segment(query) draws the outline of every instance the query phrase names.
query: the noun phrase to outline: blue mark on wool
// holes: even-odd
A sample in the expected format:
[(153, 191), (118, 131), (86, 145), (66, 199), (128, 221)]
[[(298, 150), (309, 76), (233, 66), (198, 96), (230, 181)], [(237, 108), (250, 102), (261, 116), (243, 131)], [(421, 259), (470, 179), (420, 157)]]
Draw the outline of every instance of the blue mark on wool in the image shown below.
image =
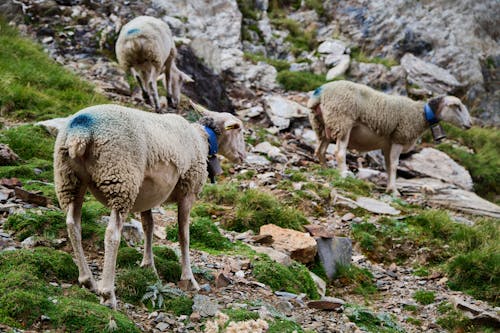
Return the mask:
[(94, 119), (91, 115), (87, 114), (81, 114), (72, 119), (72, 120), (69, 125), (69, 128), (81, 127), (85, 127), (85, 128), (89, 127), (94, 123)]
[(132, 28), (134, 29), (131, 29), (127, 31), (127, 35), (130, 35), (138, 33), (140, 30), (141, 29), (136, 28)]
[(321, 94), (323, 87), (319, 87), (315, 89), (313, 93), (313, 96), (319, 96)]

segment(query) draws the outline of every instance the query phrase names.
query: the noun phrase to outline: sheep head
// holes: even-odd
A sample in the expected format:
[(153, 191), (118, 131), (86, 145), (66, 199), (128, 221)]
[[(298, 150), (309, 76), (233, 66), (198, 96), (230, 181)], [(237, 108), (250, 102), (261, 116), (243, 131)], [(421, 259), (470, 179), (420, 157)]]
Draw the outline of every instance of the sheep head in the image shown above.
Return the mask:
[(429, 100), (428, 103), (431, 108), (435, 113), (437, 118), (444, 121), (461, 128), (467, 129), (471, 128), (472, 124), (469, 112), (465, 105), (456, 97), (452, 96), (438, 96)]
[(243, 134), (244, 130), (242, 121), (229, 113), (221, 113), (210, 111), (191, 101), (190, 102), (193, 108), (203, 116), (199, 122), (204, 125), (212, 128), (217, 135), (217, 139), (219, 148), (219, 153), (227, 158), (234, 163), (241, 163), (246, 157), (246, 147)]
[(169, 89), (168, 94), (171, 98), (172, 106), (176, 108), (180, 101), (180, 95), (183, 84), (193, 82), (195, 81), (188, 75), (178, 69), (174, 62), (172, 63), (169, 75), (170, 75), (169, 84)]

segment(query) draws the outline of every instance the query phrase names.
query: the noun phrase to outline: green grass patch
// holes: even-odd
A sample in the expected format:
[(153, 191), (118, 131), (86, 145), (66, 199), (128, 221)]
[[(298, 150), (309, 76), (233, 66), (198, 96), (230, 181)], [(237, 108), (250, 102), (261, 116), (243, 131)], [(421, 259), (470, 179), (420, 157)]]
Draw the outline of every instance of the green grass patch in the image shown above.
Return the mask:
[(201, 195), (202, 199), (214, 204), (223, 205), (234, 205), (240, 195), (241, 190), (239, 189), (237, 184), (233, 183), (224, 183), (222, 184), (206, 184), (204, 187)]
[(295, 322), (290, 320), (280, 319), (276, 319), (276, 320), (269, 322), (269, 326), (267, 331), (265, 332), (270, 333), (302, 333), (305, 331)]
[(460, 311), (456, 309), (453, 305), (447, 302), (443, 302), (439, 304), (437, 309), (440, 316), (437, 320), (437, 323), (442, 327), (450, 332), (491, 333), (496, 332), (499, 328), (492, 326), (479, 325), (475, 324)]
[(15, 28), (9, 26), (4, 19), (0, 17), (0, 43), (2, 47), (0, 51), (0, 75), (2, 79), (0, 83), (0, 111), (4, 116), (24, 120), (41, 120), (68, 115), (88, 106), (108, 102), (104, 97), (95, 93), (92, 86), (58, 64), (47, 56), (42, 47), (27, 38), (21, 37)]
[(419, 303), (425, 305), (431, 304), (435, 302), (435, 292), (431, 291), (422, 290), (418, 290), (413, 294), (413, 298)]
[[(205, 248), (219, 250), (229, 249), (232, 245), (230, 241), (221, 234), (217, 227), (210, 218), (202, 217), (200, 218), (194, 218), (189, 227), (190, 229), (190, 241), (193, 247), (203, 249)], [(178, 241), (178, 227), (177, 224), (171, 225), (166, 227), (167, 234), (167, 238), (172, 241)]]
[(385, 313), (374, 313), (369, 310), (368, 309), (356, 306), (348, 305), (345, 312), (350, 320), (355, 323), (361, 328), (369, 332), (378, 333), (401, 333), (405, 331), (397, 325), (394, 320), (389, 314)]
[(308, 52), (312, 51), (317, 47), (318, 43), (316, 39), (316, 30), (305, 30), (302, 28), (300, 23), (292, 19), (284, 17), (279, 17), (277, 18), (272, 18), (271, 23), (275, 25), (278, 29), (285, 30), (289, 31), (289, 35), (284, 39), (292, 44), (291, 52), (296, 56), (299, 56), (303, 51)]
[(170, 299), (165, 301), (165, 305), (164, 306), (165, 310), (174, 313), (176, 316), (185, 315), (189, 316), (193, 312), (192, 307), (194, 303), (192, 299), (186, 296), (182, 296), (176, 298)]
[(350, 287), (354, 293), (367, 297), (376, 293), (377, 289), (373, 281), (373, 276), (370, 271), (366, 269), (358, 267), (354, 265), (339, 265), (337, 268), (337, 272), (335, 278), (334, 285), (341, 287)]
[(275, 67), (278, 72), (285, 71), (283, 70), (288, 70), (290, 67), (290, 63), (285, 60), (269, 58), (261, 54), (254, 54), (246, 52), (244, 54), (244, 59), (245, 59), (252, 62), (253, 64), (257, 64), (259, 62), (264, 62)]
[(229, 318), (228, 322), (234, 321), (235, 322), (251, 320), (255, 320), (259, 319), (259, 315), (258, 312), (251, 311), (244, 309), (225, 309), (227, 310), (223, 310), (223, 311)]
[(313, 90), (327, 82), (324, 75), (319, 75), (309, 72), (295, 72), (287, 70), (283, 70), (278, 73), (277, 77), (277, 81), (283, 86), (285, 90), (299, 91), (303, 91), (305, 92)]
[(132, 267), (130, 268), (125, 268), (118, 271), (116, 279), (116, 294), (123, 301), (134, 304), (139, 304), (148, 287), (159, 280), (153, 270), (149, 268)]
[(289, 268), (283, 265), (273, 261), (266, 256), (262, 256), (257, 260), (253, 260), (253, 273), (256, 279), (260, 282), (270, 286), (274, 290), (282, 290), (298, 294), (302, 293), (306, 293), (310, 299), (319, 299), (319, 295), (317, 291), (316, 286), (309, 273), (308, 269), (304, 265), (294, 262)]
[(405, 263), (408, 258), (413, 258), (418, 251), (421, 264), (418, 274), (424, 274), (427, 268), (435, 266), (439, 270), (446, 272), (449, 279), (449, 285), (452, 289), (461, 290), (481, 299), (487, 300), (495, 305), (499, 305), (500, 283), (500, 221), (496, 219), (487, 219), (477, 220), (474, 226), (469, 226), (453, 221), (445, 211), (429, 210), (402, 220), (380, 218), (377, 224), (364, 222), (352, 225), (352, 235), (366, 255), (375, 261), (389, 263), (394, 262)]
[(449, 138), (455, 140), (472, 149), (474, 154), (448, 143), (444, 143), (437, 146), (438, 149), (443, 151), (469, 171), (474, 182), (474, 190), (481, 196), (498, 204), (500, 196), (500, 173), (497, 171), (500, 170), (500, 130), (493, 128), (484, 128), (474, 127), (467, 131), (462, 130), (447, 124), (443, 124)]
[(389, 69), (394, 66), (395, 66), (399, 65), (397, 61), (391, 58), (386, 58), (375, 56), (377, 57), (370, 57), (361, 49), (357, 47), (355, 47), (351, 49), (351, 57), (358, 62), (367, 63), (381, 64), (385, 66), (385, 67)]

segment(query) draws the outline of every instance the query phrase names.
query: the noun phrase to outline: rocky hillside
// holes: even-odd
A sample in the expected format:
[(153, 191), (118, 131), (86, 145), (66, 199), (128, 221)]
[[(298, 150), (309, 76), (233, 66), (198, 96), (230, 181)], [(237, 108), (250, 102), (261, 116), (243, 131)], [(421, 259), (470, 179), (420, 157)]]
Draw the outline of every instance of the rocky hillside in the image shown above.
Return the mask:
[[(0, 4), (0, 106), (2, 126), (0, 133), (0, 331), (105, 332), (495, 332), (500, 326), (500, 210), (499, 203), (500, 134), (494, 125), (499, 123), (498, 66), (498, 6), (496, 1), (333, 1), (229, 0), (197, 1), (159, 0), (116, 3), (94, 0), (24, 0)], [(184, 87), (180, 113), (190, 120), (198, 118), (187, 104), (188, 97), (216, 111), (234, 112), (244, 120), (249, 156), (241, 166), (223, 162), (223, 174), (214, 185), (207, 184), (191, 215), (191, 257), (200, 292), (184, 291), (175, 286), (180, 277), (175, 206), (160, 207), (154, 211), (155, 258), (160, 280), (149, 270), (139, 268), (144, 234), (138, 216), (131, 215), (125, 226), (118, 257), (117, 282), (118, 312), (101, 306), (96, 296), (77, 284), (77, 266), (73, 264), (63, 215), (54, 193), (52, 160), (54, 135), (67, 116), (86, 106), (110, 102), (131, 105), (149, 112), (133, 79), (116, 65), (113, 46), (122, 25), (135, 16), (146, 14), (162, 18), (172, 28), (178, 49), (177, 65), (196, 80)], [(307, 93), (328, 80), (343, 78), (363, 83), (384, 91), (420, 99), (444, 93), (459, 95), (476, 117), (476, 127), (466, 132), (447, 126), (448, 139), (435, 146), (427, 133), (415, 151), (403, 156), (397, 172), (401, 198), (384, 194), (386, 176), (380, 152), (348, 155), (348, 164), (355, 177), (340, 178), (329, 146), (327, 168), (321, 168), (313, 156), (317, 141), (307, 119)], [(109, 211), (88, 194), (83, 208), (83, 243), (93, 273), (97, 278), (102, 270), (104, 232)]]

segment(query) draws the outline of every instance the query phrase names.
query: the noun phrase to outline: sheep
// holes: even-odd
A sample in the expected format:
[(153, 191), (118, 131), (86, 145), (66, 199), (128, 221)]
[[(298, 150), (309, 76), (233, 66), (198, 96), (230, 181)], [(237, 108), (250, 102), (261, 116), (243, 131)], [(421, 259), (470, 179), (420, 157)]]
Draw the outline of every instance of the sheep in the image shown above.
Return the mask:
[(467, 109), (458, 98), (451, 96), (439, 96), (432, 98), (426, 103), (422, 101), (414, 101), (407, 97), (390, 95), (379, 92), (367, 86), (347, 81), (335, 81), (323, 85), (315, 90), (307, 105), (312, 111), (309, 116), (311, 124), (317, 135), (320, 143), (314, 153), (322, 165), (326, 165), (325, 154), (330, 142), (336, 141), (335, 154), (338, 168), (342, 177), (346, 177), (349, 173), (346, 164), (346, 148), (355, 149), (361, 152), (382, 149), (388, 174), (387, 192), (398, 195), (396, 187), (396, 174), (400, 153), (409, 151), (426, 129), (442, 120), (468, 130), (471, 126), (471, 119)]
[(156, 112), (160, 112), (161, 109), (157, 86), (157, 82), (161, 75), (163, 86), (167, 92), (167, 98), (170, 97), (172, 106), (176, 108), (180, 100), (180, 91), (184, 82), (194, 82), (189, 76), (178, 69), (175, 64), (175, 58), (177, 53), (170, 29), (166, 23), (159, 19), (149, 16), (139, 16), (126, 24), (121, 30), (116, 43), (116, 56), (119, 63), (126, 71), (130, 71), (138, 83), (142, 92), (144, 100), (149, 103), (154, 107)]
[[(178, 206), (179, 239), (181, 250), (182, 282), (199, 289), (190, 267), (189, 248), (189, 213), (207, 178), (207, 162), (209, 151), (214, 154), (218, 152), (233, 162), (240, 163), (246, 156), (242, 122), (231, 114), (213, 112), (191, 103), (204, 117), (197, 123), (190, 123), (180, 116), (174, 114), (162, 115), (111, 104), (85, 108), (72, 116), (65, 127), (60, 130), (56, 139), (54, 154), (55, 187), (60, 206), (66, 213), (66, 224), (79, 272), (79, 283), (101, 295), (101, 303), (116, 309), (116, 299), (114, 289), (116, 258), (123, 224), (129, 212), (140, 212), (145, 235), (145, 245), (141, 266), (155, 269), (152, 251), (153, 219), (151, 209), (165, 202), (175, 202)], [(105, 234), (105, 251), (102, 279), (97, 285), (85, 260), (81, 240), (81, 208), (87, 188), (102, 203), (111, 209), (110, 219)]]

